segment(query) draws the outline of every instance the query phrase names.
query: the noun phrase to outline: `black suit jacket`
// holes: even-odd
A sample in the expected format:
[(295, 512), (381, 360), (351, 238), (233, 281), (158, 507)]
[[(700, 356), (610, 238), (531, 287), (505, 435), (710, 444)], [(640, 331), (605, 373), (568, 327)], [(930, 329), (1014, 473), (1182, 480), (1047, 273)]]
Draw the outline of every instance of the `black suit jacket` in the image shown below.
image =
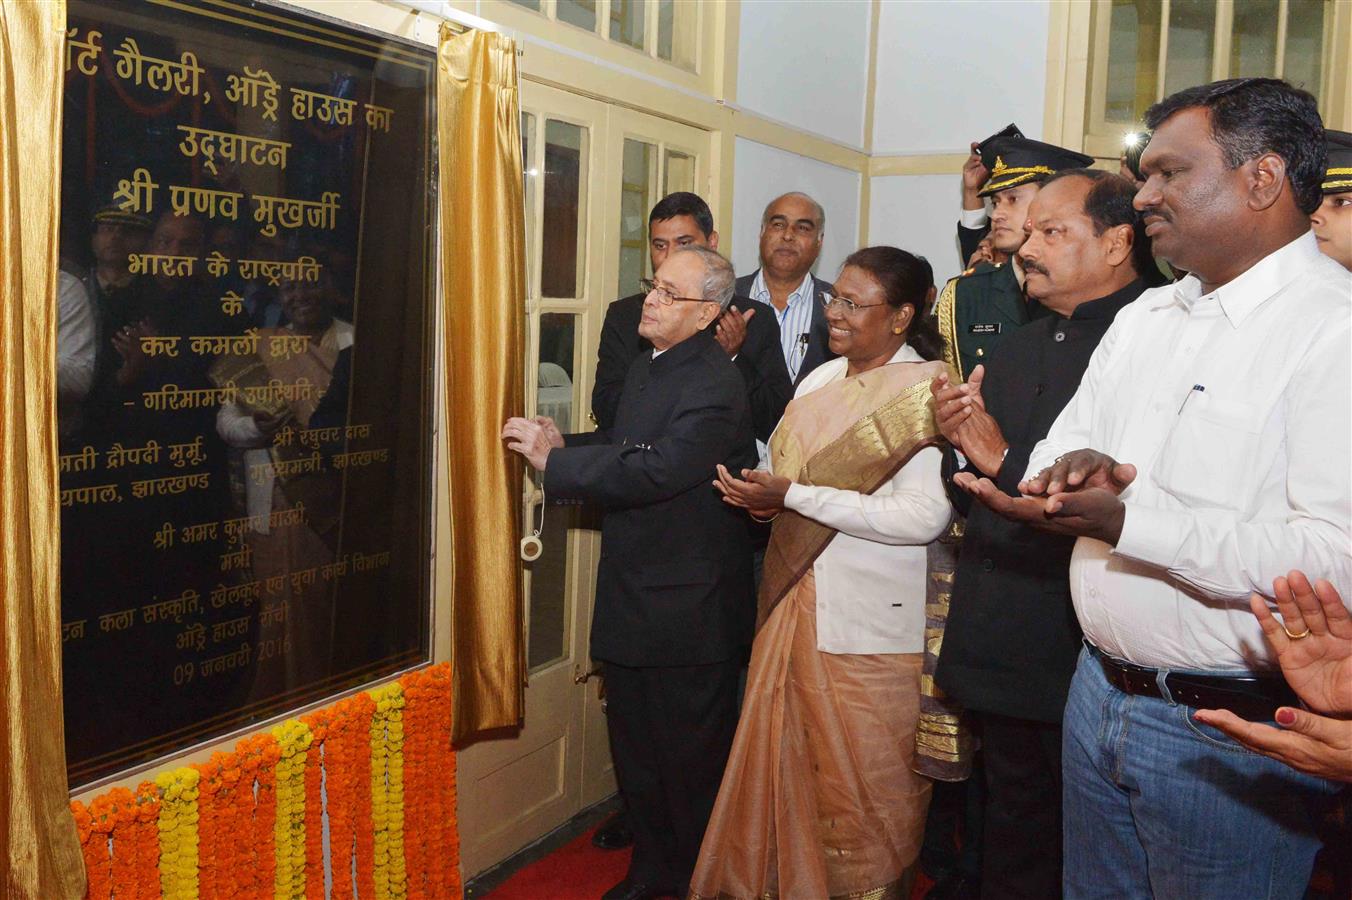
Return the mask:
[(591, 657), (625, 666), (687, 666), (724, 661), (740, 655), (751, 641), (755, 614), (750, 547), (744, 514), (722, 502), (712, 483), (719, 462), (734, 471), (758, 463), (742, 374), (707, 330), (670, 348), (655, 360), (644, 352), (630, 366), (612, 429), (566, 436), (566, 447), (551, 451), (544, 474), (546, 496), (552, 500), (592, 502), (603, 507), (602, 542), (591, 636)]
[[(793, 385), (796, 388), (806, 375), (822, 363), (838, 356), (829, 349), (829, 335), (823, 305), (823, 292), (831, 289), (831, 283), (820, 279), (813, 275), (814, 292), (812, 316), (807, 348)], [(750, 296), (759, 269), (749, 275), (738, 278), (736, 282), (736, 291), (739, 296)], [(773, 321), (778, 321), (768, 304), (760, 304), (770, 310)], [(783, 360), (781, 344), (780, 351)]]
[[(734, 362), (743, 376), (755, 437), (767, 442), (794, 392), (780, 347), (777, 320), (770, 306), (736, 295), (731, 303), (741, 311), (754, 309), (755, 313), (747, 324), (746, 338)], [(635, 294), (610, 303), (602, 328), (592, 400), (592, 409), (598, 427), (609, 430), (613, 425), (627, 374), (634, 359), (652, 350), (651, 342), (637, 334), (645, 295)]]
[[(941, 688), (969, 709), (1059, 724), (1081, 644), (1081, 631), (1071, 602), (1068, 569), (1075, 538), (1047, 533), (1002, 518), (980, 503), (970, 505), (936, 677)], [(999, 425), (1010, 447), (994, 482), (1006, 493), (1015, 496), (1033, 448), (1046, 434), (1078, 387), (1091, 356), (1119, 310), (1139, 296), (1145, 286), (1138, 281), (1116, 293), (1079, 306), (1070, 319), (1050, 314), (1012, 331), (984, 360), (987, 370), (982, 389), (987, 410)]]

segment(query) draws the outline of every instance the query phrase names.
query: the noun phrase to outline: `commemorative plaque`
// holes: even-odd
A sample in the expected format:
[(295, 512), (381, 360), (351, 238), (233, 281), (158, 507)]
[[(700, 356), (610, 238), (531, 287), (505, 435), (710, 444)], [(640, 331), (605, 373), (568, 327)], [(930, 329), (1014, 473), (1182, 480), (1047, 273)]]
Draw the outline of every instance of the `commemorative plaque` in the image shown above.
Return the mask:
[(430, 574), (435, 62), (432, 51), (266, 3), (70, 0), (65, 61), (58, 397), (66, 747), (71, 785), (76, 787), (429, 660)]

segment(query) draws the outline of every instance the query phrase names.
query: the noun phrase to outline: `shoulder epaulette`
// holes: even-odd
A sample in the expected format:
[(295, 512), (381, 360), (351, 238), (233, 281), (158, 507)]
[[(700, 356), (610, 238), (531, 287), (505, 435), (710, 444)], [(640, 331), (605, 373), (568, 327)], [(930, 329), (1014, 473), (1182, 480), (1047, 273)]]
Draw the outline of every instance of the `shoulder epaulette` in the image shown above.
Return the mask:
[(956, 286), (962, 275), (949, 280), (934, 304), (934, 314), (937, 320), (937, 324), (944, 346), (944, 361), (953, 369), (961, 373), (960, 358), (957, 338), (956, 309)]

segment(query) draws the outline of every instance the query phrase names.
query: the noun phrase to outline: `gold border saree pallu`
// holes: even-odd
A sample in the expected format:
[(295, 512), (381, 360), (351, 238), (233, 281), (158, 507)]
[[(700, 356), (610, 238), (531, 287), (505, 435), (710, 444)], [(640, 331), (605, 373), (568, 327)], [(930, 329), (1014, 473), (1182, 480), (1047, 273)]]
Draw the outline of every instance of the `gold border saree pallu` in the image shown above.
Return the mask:
[[(791, 436), (782, 426), (772, 438), (771, 453), (777, 472), (796, 471), (795, 482), (806, 485), (831, 487), (870, 495), (888, 481), (921, 449), (941, 443), (930, 405), (929, 377), (923, 375), (921, 380), (901, 388), (892, 399), (857, 421), (848, 430), (799, 464), (800, 453)], [(838, 532), (788, 509), (775, 520), (765, 558), (759, 595), (757, 629), (763, 626), (770, 613), (810, 568)], [(847, 392), (878, 389), (880, 380), (888, 382), (914, 375), (914, 371), (901, 369), (916, 364), (893, 364), (825, 386), (804, 398), (819, 404), (849, 403)], [(802, 404), (796, 399), (789, 407)], [(786, 409), (785, 423), (791, 414)]]

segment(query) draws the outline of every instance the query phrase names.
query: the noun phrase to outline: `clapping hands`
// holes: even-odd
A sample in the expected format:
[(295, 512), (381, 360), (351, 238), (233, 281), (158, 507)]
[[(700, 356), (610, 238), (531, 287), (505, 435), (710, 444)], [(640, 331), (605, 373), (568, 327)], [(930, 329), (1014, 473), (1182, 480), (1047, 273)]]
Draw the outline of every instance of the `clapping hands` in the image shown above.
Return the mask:
[(1251, 749), (1312, 775), (1352, 782), (1352, 618), (1337, 591), (1328, 581), (1319, 580), (1312, 586), (1303, 572), (1291, 571), (1287, 577), (1274, 580), (1274, 593), (1281, 620), (1273, 616), (1264, 597), (1254, 593), (1249, 604), (1278, 660), (1284, 677), (1309, 710), (1282, 707), (1275, 712), (1279, 728), (1247, 721), (1226, 710), (1197, 710), (1193, 717), (1225, 733)]

